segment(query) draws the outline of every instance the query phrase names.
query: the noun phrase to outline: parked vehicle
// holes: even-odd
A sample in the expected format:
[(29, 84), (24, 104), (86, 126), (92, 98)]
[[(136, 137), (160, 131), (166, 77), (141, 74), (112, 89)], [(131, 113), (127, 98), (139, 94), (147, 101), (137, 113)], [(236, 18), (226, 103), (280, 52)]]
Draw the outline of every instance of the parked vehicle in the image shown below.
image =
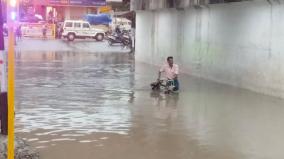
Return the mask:
[(104, 39), (105, 35), (104, 31), (100, 29), (92, 28), (88, 21), (72, 20), (66, 20), (64, 23), (63, 27), (63, 31), (62, 36), (70, 41), (74, 41), (76, 39), (81, 39), (90, 38), (98, 40), (96, 41), (101, 41)]
[(37, 14), (33, 15), (27, 16), (22, 17), (20, 21), (22, 22), (31, 23), (37, 23), (44, 22), (43, 17), (41, 15)]
[(87, 14), (83, 16), (83, 20), (89, 22), (90, 26), (97, 29), (101, 29), (106, 33), (108, 33), (111, 29), (110, 24), (111, 26), (112, 21), (111, 16), (108, 14)]
[(109, 35), (107, 39), (110, 46), (114, 45), (115, 44), (119, 44), (123, 46), (124, 47), (132, 48), (132, 39), (129, 33), (127, 32), (124, 32), (120, 33), (116, 33)]
[(84, 20), (88, 22), (92, 25), (107, 25), (111, 24), (112, 20), (110, 16), (111, 15), (105, 14), (87, 14), (85, 15), (84, 16)]
[(113, 30), (118, 26), (119, 26), (121, 30), (126, 30), (130, 32), (132, 27), (130, 26), (132, 26), (132, 22), (129, 20), (125, 18), (113, 18), (112, 24), (112, 28)]

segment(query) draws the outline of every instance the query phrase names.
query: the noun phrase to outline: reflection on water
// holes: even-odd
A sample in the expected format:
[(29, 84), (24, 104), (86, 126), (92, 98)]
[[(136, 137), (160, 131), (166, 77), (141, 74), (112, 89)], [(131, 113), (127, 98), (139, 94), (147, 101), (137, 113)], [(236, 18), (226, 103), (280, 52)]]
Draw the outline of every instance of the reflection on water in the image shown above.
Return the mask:
[(153, 99), (153, 104), (155, 107), (154, 116), (159, 119), (169, 119), (167, 120), (173, 119), (177, 117), (177, 108), (179, 96), (178, 94), (173, 94), (167, 95), (159, 93), (161, 92), (157, 92), (153, 91), (155, 92), (151, 92), (151, 96), (154, 100)]
[[(72, 131), (72, 134), (66, 134), (63, 136), (79, 136), (82, 134), (90, 134), (96, 132), (109, 132), (121, 134), (127, 134), (131, 125), (130, 118), (130, 113), (128, 108), (129, 102), (132, 98), (133, 94), (133, 89), (134, 67), (132, 57), (127, 54), (106, 54), (74, 53), (70, 52), (62, 53), (17, 53), (16, 82), (17, 99), (16, 104), (18, 109), (16, 117), (17, 123), (16, 132), (30, 132), (39, 129), (48, 130), (41, 133), (37, 133), (37, 135), (50, 135), (62, 132)], [(56, 141), (62, 139), (55, 139)]]

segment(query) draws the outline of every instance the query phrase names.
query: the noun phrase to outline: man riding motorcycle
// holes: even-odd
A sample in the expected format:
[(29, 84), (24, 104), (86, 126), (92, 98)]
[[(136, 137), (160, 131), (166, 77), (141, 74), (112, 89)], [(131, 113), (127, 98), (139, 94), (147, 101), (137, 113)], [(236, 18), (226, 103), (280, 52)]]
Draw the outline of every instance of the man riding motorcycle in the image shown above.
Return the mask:
[[(160, 84), (161, 82), (161, 74), (164, 73), (167, 79), (165, 87), (166, 89), (165, 93), (170, 93), (172, 91), (178, 91), (179, 89), (179, 79), (178, 81), (179, 68), (177, 64), (174, 64), (173, 57), (171, 56), (170, 55), (167, 59), (167, 63), (160, 68), (158, 75), (157, 84)], [(155, 85), (152, 85), (152, 89), (153, 87)]]

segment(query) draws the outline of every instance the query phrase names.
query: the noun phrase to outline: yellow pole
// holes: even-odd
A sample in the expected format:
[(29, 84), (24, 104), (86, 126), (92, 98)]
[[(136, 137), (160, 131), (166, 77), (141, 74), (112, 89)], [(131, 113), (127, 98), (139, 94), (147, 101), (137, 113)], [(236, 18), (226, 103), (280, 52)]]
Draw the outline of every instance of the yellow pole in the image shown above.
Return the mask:
[(7, 12), (8, 30), (9, 28), (8, 37), (8, 93), (7, 91), (8, 95), (8, 150), (7, 148), (8, 159), (14, 159), (14, 113), (14, 56), (15, 58), (14, 51), (15, 40), (14, 31), (14, 23), (10, 16), (11, 10), (9, 3), (9, 1), (8, 0), (7, 7)]
[(9, 30), (8, 57), (8, 159), (14, 159), (14, 56), (14, 43), (15, 43), (14, 31), (13, 27), (10, 27)]

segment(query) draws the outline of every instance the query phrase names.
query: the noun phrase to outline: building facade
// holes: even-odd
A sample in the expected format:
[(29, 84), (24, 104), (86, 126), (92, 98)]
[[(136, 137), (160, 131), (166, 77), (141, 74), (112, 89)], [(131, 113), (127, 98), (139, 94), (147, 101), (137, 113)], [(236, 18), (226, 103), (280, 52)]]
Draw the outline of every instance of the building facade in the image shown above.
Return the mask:
[(42, 16), (44, 20), (49, 20), (62, 21), (66, 19), (81, 19), (84, 14), (91, 13), (97, 13), (99, 7), (106, 6), (107, 4), (106, 0), (21, 0), (20, 3), (20, 17), (22, 18), (28, 15), (31, 16), (36, 15), (40, 15)]

